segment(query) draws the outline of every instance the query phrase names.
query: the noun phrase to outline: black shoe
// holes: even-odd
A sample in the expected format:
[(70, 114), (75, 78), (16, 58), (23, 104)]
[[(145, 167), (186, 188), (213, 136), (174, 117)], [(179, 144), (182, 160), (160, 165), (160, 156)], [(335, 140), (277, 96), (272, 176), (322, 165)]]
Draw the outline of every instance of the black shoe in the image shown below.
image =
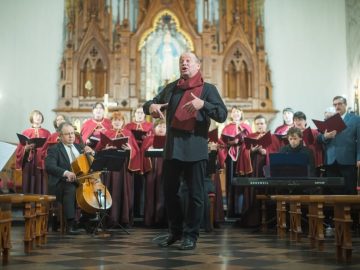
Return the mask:
[(77, 228), (73, 226), (70, 227), (69, 227), (66, 229), (66, 233), (70, 235), (77, 235), (81, 234), (82, 230)]
[(192, 250), (196, 248), (196, 241), (189, 238), (185, 238), (179, 247), (180, 250)]
[(175, 243), (176, 241), (181, 240), (182, 236), (181, 235), (177, 235), (173, 234), (170, 233), (167, 237), (158, 243), (159, 246), (162, 247), (166, 247), (171, 245)]

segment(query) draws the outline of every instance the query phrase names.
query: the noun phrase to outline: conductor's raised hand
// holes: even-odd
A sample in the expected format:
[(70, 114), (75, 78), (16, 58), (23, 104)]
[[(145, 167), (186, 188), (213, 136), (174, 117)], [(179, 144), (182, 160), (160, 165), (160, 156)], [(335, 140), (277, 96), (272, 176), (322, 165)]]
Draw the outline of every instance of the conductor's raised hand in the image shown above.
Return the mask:
[(183, 105), (183, 110), (184, 108), (187, 112), (192, 113), (201, 109), (204, 105), (204, 101), (196, 96), (192, 93), (191, 94), (194, 99), (190, 101)]
[(149, 111), (152, 117), (155, 118), (159, 118), (163, 119), (165, 118), (163, 112), (162, 114), (162, 110), (166, 109), (166, 108), (168, 105), (168, 103), (164, 103), (166, 104), (151, 104), (149, 108)]

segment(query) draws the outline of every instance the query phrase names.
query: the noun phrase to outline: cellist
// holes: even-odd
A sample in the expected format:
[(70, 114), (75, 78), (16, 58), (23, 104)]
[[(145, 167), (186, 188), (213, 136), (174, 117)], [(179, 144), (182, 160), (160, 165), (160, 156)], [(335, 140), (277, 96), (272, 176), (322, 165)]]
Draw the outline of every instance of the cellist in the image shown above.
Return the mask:
[(75, 220), (76, 214), (76, 187), (77, 189), (76, 175), (71, 170), (71, 163), (83, 152), (94, 155), (94, 151), (88, 146), (83, 147), (80, 145), (75, 143), (75, 133), (74, 128), (70, 122), (64, 122), (59, 125), (59, 136), (60, 142), (49, 148), (47, 156), (45, 160), (45, 167), (48, 174), (48, 180), (49, 190), (55, 190), (56, 198), (63, 206), (64, 213), (66, 220), (66, 232), (69, 234), (77, 234), (81, 232), (77, 227), (77, 221)]

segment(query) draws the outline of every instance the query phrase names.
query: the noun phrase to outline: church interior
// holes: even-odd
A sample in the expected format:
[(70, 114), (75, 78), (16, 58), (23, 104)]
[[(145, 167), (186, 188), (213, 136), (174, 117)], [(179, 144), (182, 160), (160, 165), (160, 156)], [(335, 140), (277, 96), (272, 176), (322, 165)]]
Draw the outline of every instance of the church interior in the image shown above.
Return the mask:
[[(292, 113), (300, 111), (307, 115), (307, 127), (316, 128), (311, 119), (323, 120), (325, 110), (333, 105), (333, 96), (346, 97), (348, 113), (359, 115), (360, 47), (360, 1), (354, 0), (67, 0), (49, 1), (45, 0), (13, 1), (0, 0), (0, 24), (2, 60), (0, 64), (0, 122), (3, 127), (0, 134), (0, 194), (34, 193), (38, 192), (24, 192), (24, 175), (15, 153), (20, 137), (16, 135), (31, 126), (35, 109), (42, 117), (41, 127), (52, 133), (56, 131), (56, 117), (60, 115), (74, 126), (76, 131), (83, 131), (84, 123), (93, 117), (94, 109), (99, 103), (103, 104), (105, 119), (120, 114), (126, 123), (136, 122), (138, 108), (161, 92), (165, 86), (179, 78), (179, 57), (185, 52), (193, 52), (200, 59), (202, 79), (216, 87), (229, 112), (226, 123), (211, 122), (210, 129), (217, 131), (219, 137), (232, 116), (232, 108), (239, 108), (247, 125), (255, 132), (255, 120), (258, 115), (263, 116), (270, 131), (275, 133), (275, 128), (283, 123), (283, 108), (291, 108)], [(146, 171), (133, 174), (132, 215), (129, 221), (109, 225), (101, 219), (97, 233), (73, 235), (64, 232), (61, 210), (43, 190), (39, 192), (44, 197), (0, 199), (0, 254), (2, 258), (2, 269), (17, 269), (23, 266), (34, 269), (204, 269), (280, 269), (313, 267), (317, 269), (358, 269), (360, 265), (359, 197), (351, 208), (347, 203), (344, 217), (333, 217), (329, 205), (321, 201), (316, 208), (311, 208), (315, 201), (306, 201), (302, 206), (287, 198), (282, 200), (259, 197), (256, 217), (259, 221), (255, 226), (243, 226), (244, 214), (239, 210), (247, 201), (236, 192), (250, 192), (243, 187), (234, 191), (234, 209), (230, 209), (226, 165), (211, 180), (217, 183), (209, 196), (197, 248), (189, 251), (179, 251), (176, 245), (166, 248), (160, 248), (157, 241), (168, 231), (166, 222), (146, 222)], [(300, 226), (300, 236), (291, 232), (295, 223)], [(341, 220), (345, 227), (339, 234), (336, 220)], [(290, 209), (286, 218), (285, 200)], [(146, 122), (154, 122), (150, 116), (146, 116)], [(85, 137), (86, 144), (91, 137)]]

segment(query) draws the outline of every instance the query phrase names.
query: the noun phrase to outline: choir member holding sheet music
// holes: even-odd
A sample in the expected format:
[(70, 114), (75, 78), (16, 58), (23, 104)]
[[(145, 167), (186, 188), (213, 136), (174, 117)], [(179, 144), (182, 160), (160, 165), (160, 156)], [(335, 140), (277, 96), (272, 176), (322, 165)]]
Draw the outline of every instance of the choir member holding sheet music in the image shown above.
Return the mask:
[(144, 217), (144, 221), (145, 225), (149, 226), (154, 225), (166, 225), (165, 209), (164, 204), (164, 195), (162, 177), (163, 158), (162, 153), (165, 145), (166, 133), (166, 123), (164, 119), (158, 119), (154, 125), (154, 132), (155, 134), (144, 139), (143, 143), (143, 147), (149, 152), (153, 151), (158, 152), (161, 150), (161, 155), (159, 152), (158, 154), (159, 156), (154, 155), (151, 160), (152, 169), (145, 176), (145, 196)]
[(263, 167), (269, 163), (269, 154), (278, 152), (281, 146), (280, 142), (275, 135), (270, 133), (270, 131), (267, 131), (267, 122), (266, 118), (262, 115), (257, 115), (254, 119), (254, 123), (256, 132), (248, 135), (245, 139), (245, 143), (246, 147), (250, 149), (251, 153), (251, 158), (253, 170), (252, 177), (263, 177), (265, 176)]
[(146, 149), (143, 144), (144, 139), (149, 136), (153, 135), (153, 124), (146, 121), (144, 112), (142, 107), (138, 106), (135, 111), (134, 116), (134, 121), (126, 124), (125, 129), (130, 130), (133, 134), (137, 142), (140, 149), (139, 153), (138, 153), (140, 161), (140, 170), (134, 174), (134, 215), (139, 217), (143, 216), (144, 210), (144, 206), (145, 188), (144, 190), (145, 183), (145, 179), (144, 175), (151, 170), (151, 163), (150, 158), (145, 156)]
[(327, 121), (332, 118), (337, 121), (335, 117), (340, 116), (345, 125), (345, 129), (338, 131), (335, 129), (331, 130), (327, 129), (316, 138), (325, 146), (325, 157), (326, 173), (328, 177), (341, 176), (345, 179), (345, 189), (338, 192), (340, 193), (349, 194), (356, 194), (356, 188), (357, 170), (360, 166), (360, 118), (353, 114), (347, 112), (347, 101), (345, 97), (341, 96), (335, 96), (333, 99), (333, 105), (338, 116), (336, 114), (326, 120)]
[(238, 107), (232, 107), (231, 112), (231, 122), (225, 126), (219, 139), (219, 143), (218, 158), (220, 167), (223, 168), (226, 160), (226, 177), (227, 187), (228, 211), (230, 215), (236, 214), (240, 214), (242, 210), (242, 188), (231, 186), (232, 179), (234, 175), (242, 176), (252, 174), (252, 169), (250, 157), (250, 150), (245, 147), (244, 138), (245, 137), (252, 132), (250, 126), (244, 122), (243, 112)]
[(140, 166), (140, 174), (143, 174), (151, 170), (151, 166), (150, 159), (146, 157), (145, 156), (145, 152), (146, 150), (142, 145), (143, 140), (148, 136), (151, 136), (153, 133), (153, 124), (145, 120), (145, 114), (142, 107), (140, 105), (136, 110), (134, 114), (134, 121), (129, 123), (125, 125), (125, 129), (130, 130), (133, 134), (139, 146), (140, 150), (139, 154), (142, 161)]
[(23, 131), (22, 134), (18, 134), (19, 139), (19, 143), (16, 150), (16, 170), (22, 170), (22, 192), (26, 193), (47, 194), (47, 185), (46, 178), (44, 174), (44, 162), (42, 148), (46, 140), (50, 135), (49, 131), (40, 127), (44, 120), (43, 114), (37, 110), (33, 110), (30, 115), (30, 119), (31, 127)]
[(89, 146), (94, 148), (94, 145), (91, 145), (90, 138), (91, 137), (100, 138), (100, 133), (112, 128), (111, 120), (107, 118), (104, 117), (105, 113), (105, 106), (100, 102), (96, 102), (93, 107), (92, 114), (93, 112), (93, 118), (86, 120), (83, 124), (81, 130), (81, 134), (83, 142)]
[(319, 131), (315, 129), (311, 129), (310, 127), (307, 127), (306, 115), (302, 112), (298, 111), (294, 113), (293, 122), (294, 120), (294, 126), (298, 128), (302, 131), (303, 135), (303, 144), (313, 151), (315, 162), (315, 176), (316, 176), (320, 177), (322, 173), (322, 168), (324, 164), (323, 149), (322, 144), (317, 141), (316, 139), (319, 134)]
[[(275, 135), (271, 134), (270, 131), (267, 131), (267, 122), (266, 118), (262, 115), (257, 115), (254, 119), (255, 132), (248, 135), (244, 140), (246, 146), (250, 151), (252, 165), (253, 171), (251, 176), (256, 177), (265, 177), (264, 166), (269, 165), (269, 154), (278, 152), (280, 148), (280, 142)], [(256, 199), (256, 195), (258, 191), (252, 187), (244, 187), (244, 194), (243, 211), (241, 222), (241, 226), (246, 227), (254, 227), (259, 225), (260, 219), (260, 205)]]
[(243, 112), (236, 107), (231, 108), (231, 122), (225, 126), (218, 141), (220, 145), (220, 149), (218, 153), (219, 157), (220, 166), (224, 167), (225, 160), (229, 157), (235, 164), (235, 173), (239, 175), (245, 175), (251, 173), (252, 171), (249, 153), (249, 151), (243, 143), (244, 139), (248, 134), (252, 133), (250, 126), (243, 121)]
[[(119, 171), (110, 172), (104, 182), (106, 186), (107, 186), (112, 197), (112, 206), (110, 210), (110, 216), (109, 225), (115, 225), (119, 223), (126, 225), (131, 225), (133, 221), (133, 215), (132, 211), (133, 207), (133, 188), (132, 172), (138, 171), (140, 170), (139, 150), (137, 143), (131, 131), (124, 128), (125, 124), (125, 117), (120, 111), (114, 111), (111, 118), (112, 124), (112, 128), (104, 131), (104, 133), (100, 134), (100, 140), (95, 150), (99, 151), (116, 148), (119, 150), (129, 151), (129, 157), (124, 158), (118, 166), (123, 168)], [(119, 144), (116, 143), (117, 139), (121, 139), (123, 138), (127, 139), (123, 143)]]

